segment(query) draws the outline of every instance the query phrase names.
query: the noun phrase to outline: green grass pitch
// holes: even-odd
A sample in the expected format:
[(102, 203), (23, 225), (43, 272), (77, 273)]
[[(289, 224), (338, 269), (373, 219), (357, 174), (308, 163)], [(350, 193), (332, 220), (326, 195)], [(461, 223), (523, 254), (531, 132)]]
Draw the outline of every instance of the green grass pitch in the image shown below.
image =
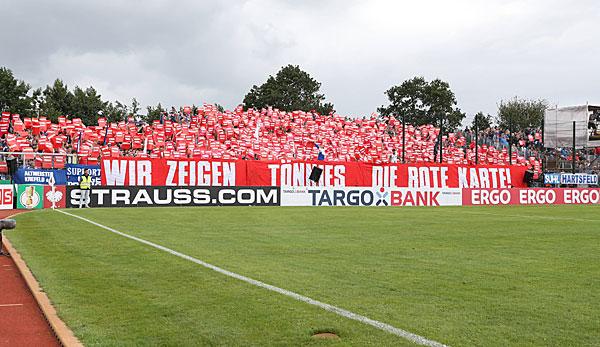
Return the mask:
[[(68, 211), (120, 231), (175, 250), (239, 274), (325, 302), (451, 346), (600, 346), (600, 206), (536, 206), (526, 207), (360, 208), (260, 208), (256, 207), (89, 209)], [(223, 275), (180, 258), (55, 211), (45, 210), (17, 215), (17, 229), (5, 232), (19, 251), (65, 321), (86, 346), (160, 345), (321, 346), (411, 346), (410, 341), (293, 299)], [(340, 340), (319, 340), (310, 336), (318, 331), (331, 331), (340, 335)]]

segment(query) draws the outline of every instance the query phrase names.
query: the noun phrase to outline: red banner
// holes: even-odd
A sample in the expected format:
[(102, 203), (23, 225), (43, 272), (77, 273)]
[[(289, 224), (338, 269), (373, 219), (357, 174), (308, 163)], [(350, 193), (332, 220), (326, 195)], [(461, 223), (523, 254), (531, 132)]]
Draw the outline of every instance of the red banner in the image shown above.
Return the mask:
[[(361, 186), (421, 188), (497, 188), (526, 187), (523, 179), (526, 168), (521, 166), (475, 166), (444, 164), (396, 164), (378, 165), (355, 162), (334, 162), (318, 161), (314, 162), (294, 161), (290, 162), (270, 161), (251, 161), (239, 160), (233, 161), (188, 159), (182, 160), (129, 158), (131, 159), (105, 159), (101, 161), (102, 173), (102, 184), (109, 186), (292, 186), (356, 187)], [(323, 171), (320, 180), (316, 184), (308, 179), (314, 166), (322, 167)]]
[(66, 198), (67, 200), (66, 191), (66, 186), (53, 186), (45, 185), (44, 187), (43, 208), (66, 208)]
[(562, 204), (598, 204), (600, 201), (600, 189), (596, 188), (579, 188), (575, 189), (563, 188), (556, 188), (552, 189), (542, 188), (532, 188), (530, 189), (463, 189), (463, 205), (539, 205)]
[(190, 160), (144, 159), (129, 158), (131, 159), (105, 159), (101, 161), (101, 179), (102, 185), (111, 186), (235, 186), (247, 181), (246, 176), (246, 161), (212, 161)]

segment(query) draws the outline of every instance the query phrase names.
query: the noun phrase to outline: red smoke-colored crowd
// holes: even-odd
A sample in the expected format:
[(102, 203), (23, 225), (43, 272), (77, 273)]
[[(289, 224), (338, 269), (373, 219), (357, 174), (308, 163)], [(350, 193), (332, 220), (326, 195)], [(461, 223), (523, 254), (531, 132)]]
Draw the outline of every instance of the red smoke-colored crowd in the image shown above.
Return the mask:
[[(4, 112), (0, 121), (0, 144), (5, 152), (23, 152), (32, 153), (24, 156), (27, 165), (43, 168), (62, 167), (66, 160), (66, 154), (76, 154), (79, 163), (97, 164), (101, 157), (125, 157), (272, 160), (300, 160), (355, 161), (377, 163), (403, 162), (403, 131), (401, 121), (393, 117), (372, 116), (364, 119), (356, 119), (335, 115), (323, 115), (301, 111), (287, 112), (271, 109), (256, 110), (239, 107), (232, 111), (220, 112), (214, 105), (205, 105), (193, 115), (187, 112), (174, 118), (167, 115), (148, 124), (137, 121), (131, 117), (126, 121), (109, 124), (105, 118), (99, 118), (96, 125), (84, 125), (80, 118), (59, 117), (56, 124), (45, 117), (27, 118)], [(408, 163), (422, 163), (439, 161), (439, 129), (432, 125), (412, 126), (406, 125), (404, 161)], [(475, 164), (475, 145), (471, 133), (465, 132), (446, 133), (442, 137), (442, 162), (453, 164)], [(509, 157), (507, 147), (479, 142), (478, 164), (509, 165)], [(513, 151), (512, 164), (527, 166), (536, 171), (540, 171), (540, 161), (534, 157), (525, 157), (518, 151)], [(63, 153), (65, 156), (44, 156), (43, 153)], [(525, 138), (518, 142), (535, 140)]]

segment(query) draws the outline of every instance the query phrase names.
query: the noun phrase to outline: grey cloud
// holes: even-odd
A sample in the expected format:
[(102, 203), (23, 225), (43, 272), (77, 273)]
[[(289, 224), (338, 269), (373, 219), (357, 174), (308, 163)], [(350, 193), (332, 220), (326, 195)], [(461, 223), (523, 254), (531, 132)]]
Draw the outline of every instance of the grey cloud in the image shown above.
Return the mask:
[(291, 1), (253, 0), (234, 2), (204, 1), (18, 1), (0, 0), (0, 21), (6, 30), (0, 31), (0, 64), (14, 70), (15, 74), (37, 86), (43, 86), (59, 76), (71, 85), (95, 85), (105, 97), (127, 101), (135, 96), (144, 104), (162, 103), (168, 105), (217, 102), (233, 108), (252, 85), (261, 83), (285, 64), (299, 64), (323, 84), (323, 90), (341, 114), (368, 115), (386, 101), (383, 94), (386, 89), (416, 75), (447, 80), (456, 92), (460, 107), (471, 114), (480, 111), (494, 113), (498, 100), (516, 95), (545, 98), (552, 102), (571, 104), (598, 101), (597, 91), (600, 80), (596, 61), (600, 51), (596, 43), (600, 40), (600, 3), (588, 0), (570, 2), (533, 0), (507, 2), (499, 0), (482, 2), (461, 0), (451, 2), (428, 0), (417, 2), (373, 0), (369, 1)]

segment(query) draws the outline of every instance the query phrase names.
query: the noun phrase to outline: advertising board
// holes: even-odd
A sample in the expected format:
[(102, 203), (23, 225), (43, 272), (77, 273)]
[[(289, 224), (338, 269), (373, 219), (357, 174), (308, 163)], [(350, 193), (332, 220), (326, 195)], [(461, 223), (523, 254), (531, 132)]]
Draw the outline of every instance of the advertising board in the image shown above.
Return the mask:
[(428, 189), (369, 187), (343, 187), (339, 188), (329, 187), (281, 187), (281, 205), (284, 206), (458, 206), (462, 204), (462, 190), (457, 188), (433, 189)]
[(0, 184), (0, 210), (8, 209), (12, 209), (13, 208), (14, 196), (14, 192), (13, 185), (7, 184)]
[[(122, 187), (94, 187), (90, 194), (90, 201), (83, 201), (93, 207), (149, 207), (172, 206), (280, 206), (280, 191), (278, 187), (166, 187), (162, 186), (138, 187)], [(67, 207), (79, 207), (81, 196), (81, 190), (74, 186), (67, 186)]]
[(596, 188), (533, 188), (529, 189), (463, 189), (463, 205), (543, 205), (566, 204), (598, 204), (600, 201), (600, 189)]

